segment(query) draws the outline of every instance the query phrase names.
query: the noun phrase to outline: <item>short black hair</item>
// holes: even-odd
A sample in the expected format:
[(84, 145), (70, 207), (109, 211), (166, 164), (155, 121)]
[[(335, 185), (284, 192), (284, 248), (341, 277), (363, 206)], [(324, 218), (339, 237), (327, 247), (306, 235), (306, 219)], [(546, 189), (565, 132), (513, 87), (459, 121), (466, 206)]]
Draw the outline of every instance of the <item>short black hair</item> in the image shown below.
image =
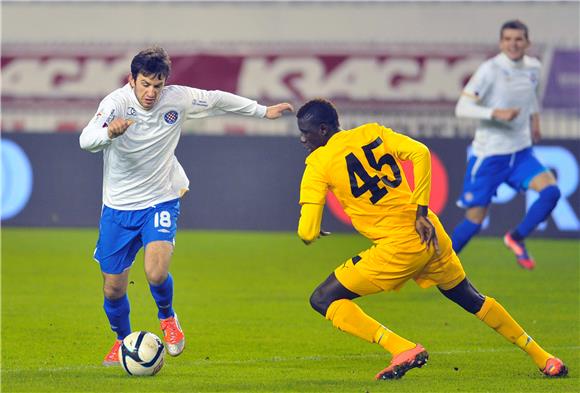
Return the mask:
[(331, 101), (321, 98), (317, 98), (307, 102), (297, 111), (296, 118), (303, 119), (313, 122), (317, 125), (326, 124), (336, 130), (340, 128), (337, 110)]
[(519, 20), (511, 20), (506, 22), (502, 25), (502, 26), (500, 30), (500, 40), (503, 36), (503, 31), (507, 29), (523, 30), (525, 38), (529, 41), (528, 30), (528, 28), (526, 24)]
[(147, 48), (139, 52), (133, 59), (131, 63), (131, 72), (133, 79), (137, 79), (138, 74), (141, 74), (147, 77), (153, 75), (158, 79), (165, 79), (169, 76), (171, 67), (171, 61), (166, 51), (162, 48), (154, 45), (153, 47)]

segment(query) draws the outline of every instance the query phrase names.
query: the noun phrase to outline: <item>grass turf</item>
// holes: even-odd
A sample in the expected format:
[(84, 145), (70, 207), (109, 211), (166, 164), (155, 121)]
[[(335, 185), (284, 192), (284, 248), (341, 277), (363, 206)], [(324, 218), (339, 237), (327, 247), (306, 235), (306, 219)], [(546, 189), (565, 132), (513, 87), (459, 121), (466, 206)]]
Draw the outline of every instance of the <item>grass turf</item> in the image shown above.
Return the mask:
[[(411, 371), (399, 381), (373, 381), (374, 374), (388, 364), (390, 358), (378, 347), (338, 331), (308, 306), (309, 293), (340, 263), (369, 245), (359, 235), (335, 234), (305, 248), (293, 233), (179, 232), (171, 271), (176, 283), (174, 304), (187, 337), (186, 351), (178, 358), (167, 357), (165, 367), (153, 378), (128, 377), (120, 368), (103, 368), (100, 363), (114, 339), (102, 310), (101, 280), (98, 265), (91, 259), (97, 232), (91, 230), (2, 229), (2, 392), (53, 392), (469, 392), (570, 392), (579, 390), (579, 247), (577, 241), (531, 239), (528, 246), (539, 262), (535, 272), (520, 270), (499, 239), (477, 238), (462, 253), (463, 266), (478, 289), (500, 301), (536, 340), (567, 363), (571, 374), (565, 379), (545, 379), (524, 353), (439, 294), (436, 289), (422, 290), (410, 281), (401, 292), (375, 295), (357, 301), (368, 313), (398, 333), (425, 346), (431, 355), (426, 368)], [(155, 308), (143, 273), (141, 253), (131, 273), (129, 292), (133, 330), (148, 330), (160, 335)]]

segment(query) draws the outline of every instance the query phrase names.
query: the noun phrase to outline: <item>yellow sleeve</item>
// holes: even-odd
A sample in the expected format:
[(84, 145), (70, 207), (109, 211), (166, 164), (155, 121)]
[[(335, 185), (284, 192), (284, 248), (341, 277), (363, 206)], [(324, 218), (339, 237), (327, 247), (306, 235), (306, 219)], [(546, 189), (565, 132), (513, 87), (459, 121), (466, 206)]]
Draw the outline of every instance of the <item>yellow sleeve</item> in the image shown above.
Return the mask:
[(431, 161), (429, 149), (423, 144), (407, 136), (397, 133), (393, 131), (389, 136), (389, 145), (392, 149), (396, 157), (404, 161), (409, 160), (413, 162), (414, 176), (415, 187), (410, 202), (425, 206), (429, 205), (431, 182)]
[(306, 203), (319, 204), (324, 205), (326, 201), (326, 195), (328, 191), (328, 182), (325, 177), (318, 160), (311, 154), (306, 160), (306, 166), (301, 183), (300, 194), (300, 204), (302, 205)]
[(307, 245), (317, 239), (320, 233), (321, 224), (324, 205), (316, 204), (306, 203), (302, 205), (300, 218), (298, 228), (298, 235)]
[(319, 236), (324, 206), (326, 201), (326, 195), (328, 191), (328, 183), (321, 167), (322, 166), (315, 155), (311, 154), (306, 160), (306, 166), (301, 183), (300, 196), (301, 214), (298, 227), (298, 235), (307, 244), (315, 240)]

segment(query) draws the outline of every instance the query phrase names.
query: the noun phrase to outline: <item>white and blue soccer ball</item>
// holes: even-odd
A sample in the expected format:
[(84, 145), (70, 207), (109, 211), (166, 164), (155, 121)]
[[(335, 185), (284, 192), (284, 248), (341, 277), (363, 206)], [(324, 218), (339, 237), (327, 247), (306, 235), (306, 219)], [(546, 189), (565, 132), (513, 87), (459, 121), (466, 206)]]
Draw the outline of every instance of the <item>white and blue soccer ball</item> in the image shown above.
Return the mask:
[(121, 366), (129, 375), (140, 376), (152, 376), (159, 372), (164, 363), (165, 348), (161, 340), (155, 334), (144, 331), (136, 331), (125, 337), (119, 349), (119, 359)]

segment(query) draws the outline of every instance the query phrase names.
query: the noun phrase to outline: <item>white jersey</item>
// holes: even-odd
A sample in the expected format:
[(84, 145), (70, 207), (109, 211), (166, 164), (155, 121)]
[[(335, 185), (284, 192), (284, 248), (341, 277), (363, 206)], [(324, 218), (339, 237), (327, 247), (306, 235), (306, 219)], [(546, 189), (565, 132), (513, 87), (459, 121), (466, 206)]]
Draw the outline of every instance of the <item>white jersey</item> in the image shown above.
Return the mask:
[[(80, 136), (80, 145), (82, 149), (94, 152), (103, 151), (104, 164), (103, 183), (103, 202), (106, 206), (120, 210), (137, 210), (180, 197), (189, 188), (189, 180), (174, 154), (181, 132), (182, 124), (187, 120), (223, 114), (229, 112), (250, 116), (264, 117), (267, 108), (249, 99), (220, 91), (207, 91), (184, 86), (172, 85), (164, 87), (160, 94), (159, 100), (151, 110), (145, 110), (139, 103), (131, 87), (127, 85), (114, 91), (102, 100), (95, 116), (83, 130)], [(125, 133), (114, 139), (109, 139), (107, 126), (114, 118), (122, 118), (135, 121)]]
[[(532, 145), (530, 126), (530, 116), (539, 111), (538, 97), (541, 68), (541, 64), (538, 59), (525, 55), (521, 61), (513, 62), (506, 54), (501, 53), (481, 64), (464, 89), (464, 94), (478, 98), (478, 105), (489, 109), (487, 118), (482, 119), (476, 131), (473, 143), (473, 152), (478, 156), (509, 154), (519, 151)], [(498, 109), (519, 108), (521, 112), (510, 123), (491, 119), (492, 109)]]

